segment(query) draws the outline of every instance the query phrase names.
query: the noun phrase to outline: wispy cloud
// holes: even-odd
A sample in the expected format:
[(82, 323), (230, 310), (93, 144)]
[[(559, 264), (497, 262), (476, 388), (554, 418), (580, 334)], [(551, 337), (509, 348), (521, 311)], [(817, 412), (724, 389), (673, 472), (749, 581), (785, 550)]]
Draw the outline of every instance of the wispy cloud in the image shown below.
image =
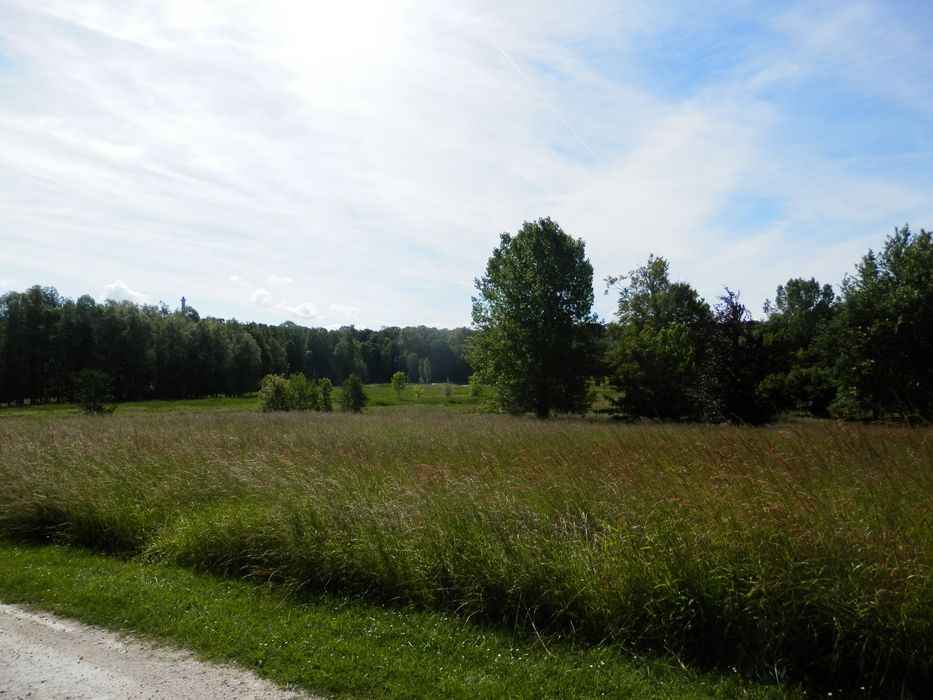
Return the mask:
[(933, 97), (928, 89), (933, 73), (923, 29), (933, 18), (926, 3), (791, 3), (767, 9), (736, 4), (541, 1), (436, 3), (427, 1), (333, 3), (272, 0), (259, 11), (252, 3), (193, 0), (138, 4), (98, 0), (9, 0), (0, 10), (0, 41), (11, 60), (0, 66), (0, 240), (9, 277), (53, 283), (74, 296), (120, 276), (154, 292), (187, 297), (205, 314), (269, 321), (353, 319), (359, 325), (468, 323), (472, 279), (481, 274), (499, 234), (535, 217), (551, 215), (571, 234), (585, 239), (598, 276), (627, 271), (654, 252), (669, 257), (676, 272), (711, 297), (726, 283), (755, 308), (792, 274), (837, 282), (865, 249), (900, 222), (929, 227), (933, 218)]
[(263, 288), (255, 289), (250, 296), (251, 303), (258, 307), (267, 308), (273, 307), (273, 296), (269, 291)]

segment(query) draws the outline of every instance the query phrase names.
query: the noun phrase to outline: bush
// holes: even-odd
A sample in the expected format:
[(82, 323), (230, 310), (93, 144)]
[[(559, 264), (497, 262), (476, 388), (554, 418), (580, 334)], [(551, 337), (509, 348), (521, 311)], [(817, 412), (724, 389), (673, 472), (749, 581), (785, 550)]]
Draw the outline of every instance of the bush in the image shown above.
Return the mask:
[(281, 375), (270, 374), (263, 378), (260, 384), (259, 399), (259, 410), (263, 412), (299, 410), (332, 411), (332, 385), (329, 379), (309, 380), (303, 373), (296, 373), (287, 379)]
[(269, 374), (262, 378), (260, 385), (259, 396), (259, 408), (260, 412), (283, 411), (291, 410), (296, 405), (296, 398), (291, 385), (282, 375)]
[(80, 404), (86, 414), (98, 414), (113, 413), (114, 407), (106, 407), (104, 403), (113, 399), (111, 392), (112, 382), (110, 375), (104, 372), (93, 369), (84, 369), (75, 374), (72, 378), (72, 387), (75, 400)]
[(323, 378), (318, 380), (317, 385), (320, 395), (320, 411), (329, 412), (333, 411), (333, 401), (332, 396), (333, 386), (331, 380), (328, 378)]
[(289, 386), (293, 394), (294, 402), (293, 408), (296, 410), (321, 410), (321, 393), (317, 383), (310, 381), (303, 373), (296, 373), (288, 379)]
[(353, 373), (348, 377), (343, 386), (344, 390), (342, 398), (342, 407), (344, 412), (351, 412), (358, 413), (362, 411), (368, 399), (365, 393), (361, 379), (357, 374)]
[(396, 393), (398, 399), (401, 399), (401, 394), (405, 389), (407, 385), (407, 376), (405, 372), (397, 371), (391, 376), (391, 386)]

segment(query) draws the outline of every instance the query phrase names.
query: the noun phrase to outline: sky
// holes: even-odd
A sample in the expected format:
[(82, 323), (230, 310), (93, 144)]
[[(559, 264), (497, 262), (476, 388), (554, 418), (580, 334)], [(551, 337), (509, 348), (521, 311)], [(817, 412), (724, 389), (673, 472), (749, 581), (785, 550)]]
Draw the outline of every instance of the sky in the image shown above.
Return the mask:
[(471, 296), (502, 231), (515, 233), (524, 222), (550, 216), (571, 236), (584, 239), (595, 277), (596, 313), (611, 321), (617, 300), (601, 280), (633, 270), (654, 254), (669, 260), (672, 279), (689, 282), (712, 304), (728, 286), (757, 318), (778, 285), (796, 276), (838, 285), (870, 248), (878, 249), (897, 226), (933, 229), (933, 2), (572, 1), (266, 0), (0, 0), (0, 292), (52, 285), (64, 296), (179, 305), (182, 295), (203, 316), (326, 327), (461, 326), (470, 324)]

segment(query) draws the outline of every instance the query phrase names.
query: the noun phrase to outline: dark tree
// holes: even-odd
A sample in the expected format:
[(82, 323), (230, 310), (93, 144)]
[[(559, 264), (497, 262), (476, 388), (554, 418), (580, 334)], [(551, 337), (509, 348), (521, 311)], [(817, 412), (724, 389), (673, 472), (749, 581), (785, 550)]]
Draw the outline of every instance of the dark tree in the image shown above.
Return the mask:
[(764, 377), (763, 346), (760, 332), (747, 309), (739, 300), (739, 294), (727, 288), (714, 309), (714, 322), (707, 345), (707, 352), (703, 367), (702, 386), (706, 420), (758, 424), (766, 422), (774, 417), (774, 409), (761, 399), (757, 388)]
[(550, 218), (525, 223), (516, 236), (504, 232), (487, 265), (486, 274), (475, 282), (479, 295), (473, 298), (473, 320), (475, 331), (467, 358), (486, 383), (493, 386), (495, 402), (500, 409), (515, 413), (530, 411), (545, 419), (552, 411), (567, 412), (584, 411), (589, 403), (587, 384), (592, 362), (592, 338), (587, 325), (593, 318), (593, 269), (585, 255), (584, 242), (569, 236)]
[(630, 272), (625, 278), (609, 278), (610, 287), (626, 279), (627, 285), (621, 289), (617, 314), (618, 322), (609, 328), (609, 344), (604, 360), (608, 368), (611, 384), (620, 393), (613, 401), (613, 413), (631, 418), (646, 417), (673, 420), (699, 419), (701, 412), (701, 403), (699, 399), (699, 367), (703, 360), (704, 342), (712, 322), (712, 315), (709, 307), (688, 283), (669, 281), (667, 260), (650, 256), (647, 264)]
[(100, 414), (112, 412), (113, 408), (108, 409), (104, 404), (114, 399), (111, 392), (112, 384), (111, 378), (107, 373), (92, 369), (84, 369), (74, 375), (72, 381), (73, 391), (75, 400), (80, 404), (86, 414)]
[(762, 399), (778, 412), (791, 411), (807, 412), (822, 417), (828, 416), (828, 408), (836, 393), (835, 385), (825, 359), (824, 351), (826, 332), (835, 312), (835, 295), (830, 284), (821, 285), (814, 279), (795, 278), (777, 287), (775, 302), (766, 301), (764, 309), (768, 317), (761, 329), (764, 346), (764, 362), (767, 374), (758, 389)]
[(341, 405), (344, 412), (349, 412), (358, 413), (362, 411), (368, 400), (361, 378), (356, 373), (351, 373), (347, 378), (343, 385), (343, 391)]
[(929, 420), (933, 419), (933, 276), (933, 234), (923, 230), (915, 234), (906, 225), (888, 238), (879, 254), (870, 251), (863, 258), (854, 276), (847, 277), (842, 284), (842, 303), (832, 325), (831, 353), (834, 373), (841, 390), (834, 407), (845, 417), (879, 417), (895, 414), (905, 417), (918, 414)]

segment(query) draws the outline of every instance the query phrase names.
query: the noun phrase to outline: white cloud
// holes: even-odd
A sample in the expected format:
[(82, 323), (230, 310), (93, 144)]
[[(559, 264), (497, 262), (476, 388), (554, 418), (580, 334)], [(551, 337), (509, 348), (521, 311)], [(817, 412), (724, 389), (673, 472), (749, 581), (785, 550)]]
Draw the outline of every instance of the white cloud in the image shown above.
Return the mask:
[(150, 299), (149, 295), (134, 290), (118, 278), (115, 282), (108, 284), (104, 286), (104, 299), (111, 299), (115, 301), (120, 301), (127, 300), (139, 304), (144, 304), (149, 303)]
[(294, 280), (289, 277), (284, 277), (276, 275), (269, 275), (266, 279), (266, 283), (272, 286), (277, 286), (294, 284)]
[(318, 311), (315, 305), (309, 302), (304, 302), (294, 305), (284, 303), (277, 307), (287, 312), (291, 315), (303, 319), (308, 320), (320, 318), (319, 317)]
[(252, 287), (247, 280), (238, 275), (232, 275), (229, 279), (230, 282), (239, 286), (248, 287)]
[(330, 311), (338, 317), (344, 319), (353, 319), (359, 316), (360, 312), (360, 309), (354, 306), (350, 306), (341, 304), (333, 304), (329, 306)]
[(263, 288), (258, 288), (251, 293), (250, 300), (253, 305), (266, 308), (271, 308), (273, 305), (273, 295), (267, 290)]

